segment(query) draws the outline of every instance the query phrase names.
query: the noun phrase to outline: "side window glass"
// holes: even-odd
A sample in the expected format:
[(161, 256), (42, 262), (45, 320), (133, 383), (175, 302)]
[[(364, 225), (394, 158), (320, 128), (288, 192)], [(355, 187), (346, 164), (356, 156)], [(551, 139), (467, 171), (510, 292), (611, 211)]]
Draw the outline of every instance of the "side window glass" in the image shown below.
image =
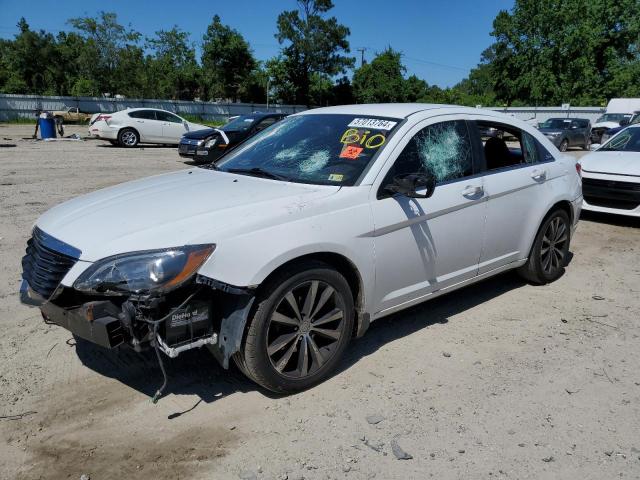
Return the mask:
[(260, 131), (270, 126), (276, 122), (277, 118), (273, 117), (269, 118), (264, 119), (256, 125), (255, 129), (256, 131)]
[(555, 159), (551, 153), (539, 142), (535, 139), (536, 146), (537, 144), (538, 154), (541, 162), (547, 162), (554, 161)]
[(158, 120), (167, 122), (176, 123), (182, 123), (182, 120), (178, 117), (168, 112), (156, 111), (156, 115), (158, 119)]
[(472, 162), (472, 148), (466, 123), (462, 121), (449, 121), (427, 126), (416, 134), (406, 146), (387, 175), (384, 184), (392, 182), (394, 177), (401, 174), (422, 173), (435, 177), (437, 183), (441, 183), (472, 175), (473, 171)]
[(138, 118), (143, 119), (154, 120), (156, 119), (155, 114), (155, 112), (151, 110), (139, 110), (137, 111), (131, 112), (127, 115), (132, 118)]
[(527, 132), (523, 132), (522, 139), (524, 161), (528, 164), (537, 163), (540, 161), (540, 157), (538, 148), (537, 143), (534, 137)]

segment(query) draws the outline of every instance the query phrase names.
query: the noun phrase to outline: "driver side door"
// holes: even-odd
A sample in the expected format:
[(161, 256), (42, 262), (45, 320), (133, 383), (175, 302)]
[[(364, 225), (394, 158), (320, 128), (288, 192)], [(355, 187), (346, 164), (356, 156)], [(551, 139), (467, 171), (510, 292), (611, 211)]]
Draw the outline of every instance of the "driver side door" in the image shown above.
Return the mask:
[[(477, 275), (483, 240), (486, 204), (482, 177), (478, 175), (477, 156), (466, 121), (456, 118), (439, 117), (437, 123), (432, 119), (419, 123), (406, 135), (393, 152), (389, 161), (395, 157), (390, 168), (381, 172), (383, 180), (374, 190), (374, 197), (371, 201), (375, 229), (374, 234), (376, 279), (375, 298), (375, 317), (379, 317), (418, 302), (438, 291), (473, 278)], [(413, 198), (389, 192), (386, 187), (394, 182), (396, 175), (417, 173), (435, 177), (436, 186), (430, 198)]]

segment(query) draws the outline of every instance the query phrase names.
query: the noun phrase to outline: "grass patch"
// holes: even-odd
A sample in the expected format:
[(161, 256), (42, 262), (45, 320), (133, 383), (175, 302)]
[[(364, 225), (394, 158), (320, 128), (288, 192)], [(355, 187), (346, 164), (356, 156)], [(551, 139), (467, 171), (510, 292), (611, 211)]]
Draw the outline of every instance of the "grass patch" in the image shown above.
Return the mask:
[(17, 118), (8, 120), (0, 122), (1, 123), (5, 124), (20, 125), (24, 124), (25, 125), (35, 125), (36, 121), (36, 118), (29, 118), (19, 117)]
[(200, 116), (194, 115), (188, 115), (190, 114), (184, 115), (180, 114), (184, 119), (190, 122), (197, 123), (211, 127), (218, 127), (223, 125), (227, 123), (226, 121), (218, 120), (203, 120)]

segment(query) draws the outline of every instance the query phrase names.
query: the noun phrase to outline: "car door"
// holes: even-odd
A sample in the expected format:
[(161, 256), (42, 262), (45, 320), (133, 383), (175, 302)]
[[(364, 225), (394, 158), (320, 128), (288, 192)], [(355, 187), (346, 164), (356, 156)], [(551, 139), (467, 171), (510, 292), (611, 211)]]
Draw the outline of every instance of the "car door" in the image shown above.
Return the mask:
[[(386, 167), (378, 176), (381, 180), (374, 188), (371, 203), (375, 228), (374, 235), (376, 280), (375, 296), (376, 315), (380, 316), (418, 301), (439, 290), (474, 277), (477, 273), (483, 237), (485, 208), (482, 177), (474, 176), (476, 168), (472, 144), (466, 122), (458, 117), (443, 117), (436, 122), (432, 119), (419, 123), (409, 131), (394, 150)], [(437, 184), (430, 198), (410, 198), (397, 194), (393, 195), (384, 188), (393, 182), (394, 177), (409, 173), (420, 173), (434, 176)]]
[(178, 144), (181, 138), (187, 131), (184, 120), (176, 115), (163, 111), (156, 111), (157, 118), (161, 121), (162, 127), (162, 139), (163, 143)]
[(160, 141), (162, 137), (162, 123), (156, 119), (156, 110), (137, 110), (128, 113), (128, 115), (132, 120), (131, 126), (137, 130), (140, 135), (140, 141), (144, 143), (148, 142), (152, 143)]
[[(476, 129), (470, 128), (482, 147), (484, 187), (487, 200), (486, 221), (486, 228), (479, 266), (479, 274), (495, 270), (527, 257), (532, 237), (537, 230), (539, 221), (548, 205), (544, 202), (545, 182), (560, 175), (549, 153), (543, 154), (542, 147), (533, 135), (514, 126), (489, 120), (476, 120)], [(503, 131), (503, 139), (495, 140), (481, 138), (477, 132), (489, 125)]]

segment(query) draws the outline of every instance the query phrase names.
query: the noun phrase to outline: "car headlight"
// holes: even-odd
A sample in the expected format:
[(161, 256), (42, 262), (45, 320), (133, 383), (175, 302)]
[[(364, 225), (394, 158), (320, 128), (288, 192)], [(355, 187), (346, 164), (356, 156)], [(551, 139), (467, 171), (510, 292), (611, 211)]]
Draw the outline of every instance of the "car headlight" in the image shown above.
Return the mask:
[(213, 138), (209, 140), (205, 143), (205, 148), (210, 148), (214, 146), (217, 142), (218, 139), (217, 138)]
[(214, 244), (196, 245), (158, 250), (126, 253), (106, 258), (97, 262), (80, 275), (73, 287), (79, 291), (106, 294), (165, 292), (181, 285), (190, 279), (216, 248)]

